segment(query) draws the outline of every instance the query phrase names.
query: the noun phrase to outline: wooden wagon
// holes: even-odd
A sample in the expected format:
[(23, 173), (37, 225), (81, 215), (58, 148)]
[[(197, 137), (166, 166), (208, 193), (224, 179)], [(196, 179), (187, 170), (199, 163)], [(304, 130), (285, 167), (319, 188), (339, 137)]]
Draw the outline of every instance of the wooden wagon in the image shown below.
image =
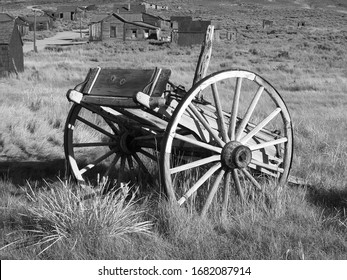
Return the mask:
[(264, 179), (272, 178), (277, 184), (284, 184), (288, 177), (291, 165), (293, 146), (293, 135), (290, 115), (282, 98), (273, 86), (257, 74), (246, 70), (234, 69), (220, 71), (206, 76), (207, 69), (212, 49), (213, 26), (209, 26), (203, 45), (191, 89), (187, 90), (170, 82), (170, 69), (108, 69), (94, 68), (90, 70), (84, 82), (78, 85), (67, 93), (68, 100), (73, 103), (66, 122), (64, 143), (65, 153), (72, 174), (80, 183), (85, 183), (89, 174), (98, 174), (113, 179), (117, 182), (141, 181), (147, 173), (159, 179), (160, 184), (164, 187), (167, 197), (181, 205), (191, 201), (199, 201), (197, 208), (205, 215), (214, 199), (222, 210), (227, 208), (231, 190), (236, 190), (242, 200), (250, 190), (262, 190), (264, 186)]

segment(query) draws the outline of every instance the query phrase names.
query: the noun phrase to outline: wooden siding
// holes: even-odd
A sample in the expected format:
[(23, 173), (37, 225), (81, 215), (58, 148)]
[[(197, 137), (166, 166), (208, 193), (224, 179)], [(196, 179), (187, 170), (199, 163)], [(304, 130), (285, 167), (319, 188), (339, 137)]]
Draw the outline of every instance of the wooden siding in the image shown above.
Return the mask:
[[(21, 37), (17, 27), (13, 21), (13, 26), (9, 32), (11, 32), (10, 38), (8, 42), (3, 42), (0, 45), (0, 75), (5, 75), (10, 72), (20, 72), (24, 71), (24, 64), (23, 47)], [(4, 28), (1, 25), (0, 28)], [(8, 25), (6, 28), (8, 29)]]

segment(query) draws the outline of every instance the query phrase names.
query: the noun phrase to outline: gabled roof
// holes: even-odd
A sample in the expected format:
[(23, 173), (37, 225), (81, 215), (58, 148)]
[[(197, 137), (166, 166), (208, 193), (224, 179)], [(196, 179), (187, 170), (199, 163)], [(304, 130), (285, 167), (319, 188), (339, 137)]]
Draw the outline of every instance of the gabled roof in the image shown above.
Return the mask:
[(0, 22), (0, 44), (10, 44), (11, 37), (14, 29), (15, 25), (14, 21), (10, 21), (6, 22)]
[(57, 12), (75, 12), (77, 10), (77, 6), (73, 6), (72, 5), (68, 6), (58, 6), (57, 8)]
[(15, 18), (10, 15), (6, 13), (0, 13), (0, 22), (13, 21), (14, 19)]
[(100, 22), (111, 15), (107, 14), (95, 14), (93, 15), (92, 16), (90, 22), (91, 23), (95, 23)]

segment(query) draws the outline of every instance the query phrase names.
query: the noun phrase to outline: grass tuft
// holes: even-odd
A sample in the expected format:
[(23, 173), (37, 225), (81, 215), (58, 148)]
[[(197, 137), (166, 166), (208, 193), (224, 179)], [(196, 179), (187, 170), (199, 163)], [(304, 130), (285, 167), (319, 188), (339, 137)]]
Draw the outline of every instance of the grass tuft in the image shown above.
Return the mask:
[[(48, 183), (44, 191), (34, 191), (30, 183), (26, 192), (26, 196), (29, 202), (26, 212), (20, 214), (24, 223), (22, 229), (16, 230), (9, 233), (9, 236), (17, 236), (14, 241), (3, 247), (1, 249), (14, 246), (17, 249), (22, 247), (33, 246), (39, 251), (38, 255), (43, 253), (57, 243), (73, 244), (72, 251), (75, 246), (85, 246), (96, 249), (96, 244), (100, 242), (104, 242), (117, 239), (128, 242), (131, 234), (150, 234), (151, 222), (141, 220), (141, 214), (145, 211), (137, 206), (134, 193), (129, 199), (130, 188), (125, 184), (121, 189), (110, 191), (103, 195), (98, 195), (95, 190), (86, 199), (85, 191), (77, 188), (72, 188), (69, 184), (61, 182), (60, 184), (52, 185)], [(103, 186), (100, 191), (103, 192)]]

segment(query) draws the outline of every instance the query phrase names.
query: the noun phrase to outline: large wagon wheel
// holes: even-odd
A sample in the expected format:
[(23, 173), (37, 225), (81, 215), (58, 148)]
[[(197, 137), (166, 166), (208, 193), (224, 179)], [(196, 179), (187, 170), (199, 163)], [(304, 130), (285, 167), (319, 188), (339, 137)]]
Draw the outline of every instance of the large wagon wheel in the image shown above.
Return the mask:
[[(287, 179), (291, 165), (293, 146), (293, 140), (291, 120), (286, 105), (275, 88), (257, 74), (242, 70), (224, 70), (210, 75), (199, 82), (190, 90), (178, 106), (167, 128), (163, 143), (160, 166), (164, 185), (168, 196), (171, 200), (176, 201), (181, 205), (191, 201), (204, 216), (208, 210), (213, 200), (218, 202), (214, 204), (225, 212), (228, 206), (229, 197), (233, 188), (238, 193), (243, 201), (246, 195), (255, 190), (264, 190), (263, 179), (269, 177), (279, 184), (284, 184)], [(170, 155), (178, 153), (182, 156), (179, 160), (175, 159)]]
[(74, 104), (69, 113), (66, 123), (64, 135), (64, 145), (65, 155), (69, 165), (70, 172), (77, 181), (81, 183), (92, 182), (97, 178), (107, 177), (111, 183), (116, 182), (116, 183), (134, 181), (141, 183), (144, 179), (149, 179), (148, 175), (153, 170), (157, 169), (154, 162), (158, 160), (155, 153), (156, 143), (152, 135), (145, 130), (145, 126), (121, 113), (110, 108), (85, 104), (85, 105)]

